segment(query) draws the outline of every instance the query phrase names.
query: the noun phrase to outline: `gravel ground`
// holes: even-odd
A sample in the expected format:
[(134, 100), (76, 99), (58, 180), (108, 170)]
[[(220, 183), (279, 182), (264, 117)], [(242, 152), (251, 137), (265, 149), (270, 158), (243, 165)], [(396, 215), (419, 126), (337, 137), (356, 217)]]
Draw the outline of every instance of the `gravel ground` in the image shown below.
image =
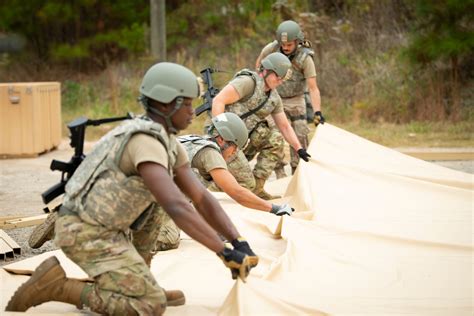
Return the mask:
[(432, 162), (445, 167), (456, 170), (461, 171), (472, 174), (474, 174), (474, 161), (470, 160), (468, 161), (430, 161)]
[(34, 256), (53, 250), (58, 249), (51, 240), (47, 242), (39, 249), (33, 249), (29, 247), (28, 243), (28, 239), (30, 235), (34, 228), (35, 227), (27, 227), (23, 228), (19, 228), (6, 230), (5, 231), (12, 239), (16, 241), (21, 248), (21, 255), (15, 255), (14, 259), (3, 260), (5, 261), (0, 260), (0, 266), (2, 266)]
[[(42, 210), (44, 206), (41, 200), (40, 194), (47, 188), (57, 183), (61, 177), (59, 172), (50, 172), (49, 165), (53, 158), (59, 160), (68, 161), (73, 153), (69, 147), (66, 139), (60, 145), (57, 150), (41, 155), (37, 158), (21, 159), (10, 159), (0, 160), (0, 216), (31, 216), (44, 214)], [(5, 261), (0, 261), (0, 266), (14, 262), (52, 250), (58, 249), (50, 240), (39, 249), (31, 249), (28, 245), (27, 240), (34, 227), (28, 227), (14, 229), (4, 230), (22, 247), (22, 254), (12, 259)], [(469, 173), (474, 174), (474, 160), (467, 161), (433, 161), (442, 166)], [(86, 143), (85, 148), (86, 153), (90, 148), (91, 143)], [(290, 174), (288, 165), (287, 174)], [(276, 178), (273, 174), (271, 179)]]

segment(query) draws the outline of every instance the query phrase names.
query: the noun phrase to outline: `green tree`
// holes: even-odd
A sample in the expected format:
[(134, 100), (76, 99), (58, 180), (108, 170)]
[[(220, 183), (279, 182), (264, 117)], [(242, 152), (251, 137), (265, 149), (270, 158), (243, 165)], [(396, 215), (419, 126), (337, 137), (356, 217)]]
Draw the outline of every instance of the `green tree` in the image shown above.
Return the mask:
[(424, 64), (440, 60), (450, 60), (453, 72), (456, 74), (458, 70), (460, 60), (466, 57), (471, 58), (474, 51), (474, 0), (417, 0), (415, 7), (415, 26), (408, 51), (410, 56), (413, 61)]
[(96, 64), (102, 65), (111, 59), (132, 53), (142, 52), (145, 48), (144, 37), (144, 23), (148, 21), (149, 9), (147, 3), (131, 0), (114, 1), (110, 0), (74, 0), (70, 1), (54, 0), (31, 0), (26, 3), (20, 0), (0, 1), (0, 30), (19, 33), (27, 39), (30, 52), (46, 61), (51, 59), (62, 60), (92, 59)]
[[(445, 106), (445, 114), (456, 120), (460, 112), (460, 83), (473, 79), (468, 77), (460, 78), (459, 73), (464, 64), (467, 65), (472, 64), (474, 53), (474, 0), (416, 0), (414, 8), (415, 25), (411, 35), (411, 41), (407, 51), (411, 61), (422, 66), (431, 65), (437, 74), (438, 80), (442, 80), (447, 94), (445, 96), (448, 102)], [(443, 68), (449, 68), (449, 75), (443, 75)], [(443, 67), (434, 67), (440, 63)]]

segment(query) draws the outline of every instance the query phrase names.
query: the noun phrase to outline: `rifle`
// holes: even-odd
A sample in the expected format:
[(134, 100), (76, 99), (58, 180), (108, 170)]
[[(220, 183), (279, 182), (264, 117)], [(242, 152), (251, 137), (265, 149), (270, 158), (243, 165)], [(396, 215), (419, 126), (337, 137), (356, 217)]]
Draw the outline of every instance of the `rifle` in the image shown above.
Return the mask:
[(70, 132), (70, 146), (75, 149), (74, 155), (72, 157), (69, 162), (60, 161), (53, 159), (49, 168), (53, 171), (58, 170), (62, 172), (61, 181), (41, 194), (44, 203), (47, 204), (63, 193), (65, 193), (65, 188), (66, 184), (81, 163), (85, 158), (83, 151), (84, 145), (86, 126), (97, 126), (106, 123), (114, 122), (132, 118), (132, 114), (127, 112), (127, 115), (123, 117), (109, 118), (93, 120), (82, 117), (76, 119), (69, 123), (67, 126)]
[(213, 86), (212, 73), (218, 72), (222, 72), (219, 70), (208, 67), (200, 71), (201, 75), (201, 76), (204, 82), (207, 86), (208, 87), (204, 95), (203, 96), (204, 103), (197, 107), (195, 111), (196, 116), (198, 116), (202, 113), (206, 111), (210, 111), (212, 108), (212, 101), (215, 96), (219, 93), (219, 89)]

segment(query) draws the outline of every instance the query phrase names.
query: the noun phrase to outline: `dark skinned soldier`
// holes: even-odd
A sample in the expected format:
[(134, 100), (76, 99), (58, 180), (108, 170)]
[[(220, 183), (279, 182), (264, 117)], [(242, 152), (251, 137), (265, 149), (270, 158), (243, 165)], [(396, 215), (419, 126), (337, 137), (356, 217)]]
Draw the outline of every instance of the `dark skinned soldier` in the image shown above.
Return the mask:
[[(85, 306), (97, 313), (111, 315), (162, 315), (167, 307), (184, 304), (185, 299), (182, 291), (166, 291), (159, 286), (148, 266), (161, 225), (171, 220), (191, 237), (219, 255), (234, 277), (245, 279), (250, 269), (258, 263), (258, 258), (252, 251), (216, 200), (202, 185), (192, 172), (184, 149), (176, 139), (175, 133), (186, 128), (191, 123), (194, 113), (191, 102), (199, 93), (196, 77), (188, 68), (172, 63), (157, 63), (146, 72), (140, 90), (142, 103), (146, 110), (146, 115), (126, 121), (103, 137), (81, 164), (68, 182), (64, 199), (55, 228), (55, 242), (69, 258), (81, 267), (95, 282), (89, 283), (67, 278), (56, 257), (51, 257), (39, 265), (28, 281), (17, 290), (6, 307), (6, 311), (26, 311), (29, 307), (50, 301), (58, 301), (73, 304), (79, 308)], [(224, 244), (218, 234), (233, 242), (233, 248)], [(194, 203), (195, 209), (189, 202), (189, 198)]]

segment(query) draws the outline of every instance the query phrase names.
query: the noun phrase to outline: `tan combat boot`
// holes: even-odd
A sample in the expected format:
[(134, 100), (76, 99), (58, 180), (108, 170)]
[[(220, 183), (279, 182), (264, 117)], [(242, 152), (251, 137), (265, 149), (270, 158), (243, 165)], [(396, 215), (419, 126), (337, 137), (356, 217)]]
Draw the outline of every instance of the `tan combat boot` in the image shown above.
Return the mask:
[(155, 249), (155, 251), (159, 252), (161, 251), (165, 251), (169, 250), (176, 249), (179, 247), (180, 242), (178, 239), (178, 241), (174, 243), (170, 243), (157, 241)]
[(167, 306), (177, 306), (184, 305), (185, 303), (185, 297), (183, 292), (179, 290), (174, 290), (166, 291), (165, 289), (165, 293), (167, 301)]
[(53, 256), (42, 262), (35, 270), (29, 280), (20, 286), (9, 301), (6, 307), (5, 311), (26, 311), (28, 308), (39, 305), (45, 302), (56, 301), (67, 303), (75, 305), (78, 309), (82, 309), (81, 294), (87, 283), (80, 281), (67, 278), (64, 271), (60, 265), (56, 257)]
[(277, 179), (280, 179), (286, 177), (287, 175), (284, 169), (284, 167), (276, 167), (278, 168), (274, 169), (276, 176)]
[(31, 248), (39, 248), (47, 241), (53, 239), (54, 235), (54, 231), (55, 223), (58, 217), (58, 211), (52, 211), (47, 217), (45, 221), (41, 224), (35, 227), (29, 238), (28, 243)]
[(254, 193), (261, 198), (265, 200), (271, 200), (276, 199), (282, 197), (280, 196), (274, 196), (268, 193), (264, 190), (264, 185), (266, 180), (259, 178), (255, 177), (255, 186)]

